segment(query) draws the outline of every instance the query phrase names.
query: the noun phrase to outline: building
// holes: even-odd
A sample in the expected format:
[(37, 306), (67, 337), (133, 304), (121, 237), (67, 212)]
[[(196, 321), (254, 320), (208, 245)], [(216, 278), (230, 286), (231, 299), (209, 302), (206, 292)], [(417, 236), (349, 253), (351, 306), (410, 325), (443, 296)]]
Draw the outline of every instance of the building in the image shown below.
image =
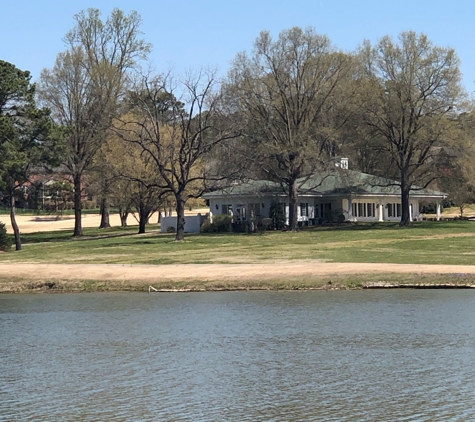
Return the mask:
[[(372, 222), (370, 221), (400, 221), (401, 213), (401, 199), (400, 188), (395, 181), (347, 169), (347, 160), (333, 170), (299, 180), (299, 194), (298, 217), (299, 225), (314, 225), (330, 221)], [(271, 207), (277, 205), (283, 208), (288, 224), (289, 210), (288, 196), (280, 184), (267, 181), (260, 180), (234, 184), (229, 187), (204, 194), (203, 198), (209, 202), (210, 214), (231, 214), (235, 222), (246, 221), (268, 217)], [(410, 193), (410, 215), (412, 220), (421, 220), (420, 203), (424, 201), (437, 203), (437, 219), (440, 219), (440, 202), (448, 196), (441, 192), (414, 186)]]

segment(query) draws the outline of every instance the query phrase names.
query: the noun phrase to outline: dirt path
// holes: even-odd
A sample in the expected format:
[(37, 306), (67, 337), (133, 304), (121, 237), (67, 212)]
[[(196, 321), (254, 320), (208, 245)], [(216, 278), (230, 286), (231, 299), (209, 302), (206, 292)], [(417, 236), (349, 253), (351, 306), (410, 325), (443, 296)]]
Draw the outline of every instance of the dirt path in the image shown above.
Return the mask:
[(316, 261), (299, 262), (250, 264), (195, 264), (173, 265), (128, 265), (106, 264), (0, 264), (0, 277), (5, 278), (12, 277), (27, 280), (102, 280), (154, 282), (191, 280), (198, 281), (223, 281), (227, 280), (238, 281), (260, 281), (300, 277), (307, 278), (319, 278), (332, 275), (341, 276), (356, 274), (386, 274), (390, 273), (409, 274), (475, 274), (475, 266), (458, 265), (432, 265), (369, 263), (324, 263)]

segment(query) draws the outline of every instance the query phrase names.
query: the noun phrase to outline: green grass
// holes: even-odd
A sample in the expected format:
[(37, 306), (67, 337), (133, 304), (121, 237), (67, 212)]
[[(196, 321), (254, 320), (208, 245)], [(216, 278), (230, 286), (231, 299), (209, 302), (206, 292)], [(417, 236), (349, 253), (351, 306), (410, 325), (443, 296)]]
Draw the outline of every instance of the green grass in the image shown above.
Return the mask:
[(85, 238), (78, 240), (72, 239), (71, 230), (28, 234), (22, 235), (23, 251), (0, 254), (0, 262), (78, 263), (152, 264), (217, 263), (246, 263), (273, 262), (287, 260), (322, 260), (336, 262), (369, 262), (441, 264), (475, 264), (475, 222), (466, 221), (417, 222), (410, 228), (400, 228), (394, 223), (354, 224), (337, 227), (313, 228), (296, 233), (284, 232), (268, 232), (261, 234), (207, 234), (187, 235), (185, 242), (174, 242), (174, 236), (155, 233), (135, 235), (136, 228), (92, 229), (84, 229)]

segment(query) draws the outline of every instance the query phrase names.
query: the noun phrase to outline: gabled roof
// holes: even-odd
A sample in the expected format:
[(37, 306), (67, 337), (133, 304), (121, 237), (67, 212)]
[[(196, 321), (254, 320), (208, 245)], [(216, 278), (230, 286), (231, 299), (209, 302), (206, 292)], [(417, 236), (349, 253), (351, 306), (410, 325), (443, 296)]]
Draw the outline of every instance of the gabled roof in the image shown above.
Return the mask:
[[(326, 196), (354, 195), (369, 196), (400, 196), (400, 188), (397, 182), (384, 178), (352, 170), (340, 169), (335, 170), (327, 171), (308, 177), (299, 179), (299, 187), (298, 191), (300, 196)], [(256, 196), (260, 197), (269, 196), (286, 196), (285, 191), (279, 183), (262, 180), (257, 180), (236, 184), (229, 187), (204, 194), (203, 198), (208, 199), (226, 196)], [(411, 196), (422, 197), (443, 197), (448, 196), (444, 193), (429, 189), (424, 189), (413, 186), (410, 192)]]

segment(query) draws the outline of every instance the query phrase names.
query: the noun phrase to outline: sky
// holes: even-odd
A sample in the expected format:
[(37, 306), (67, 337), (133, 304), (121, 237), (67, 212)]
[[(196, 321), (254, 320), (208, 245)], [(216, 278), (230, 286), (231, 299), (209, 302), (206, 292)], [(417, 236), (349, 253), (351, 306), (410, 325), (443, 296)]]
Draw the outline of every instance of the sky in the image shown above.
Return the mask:
[(261, 30), (269, 30), (274, 37), (281, 31), (295, 26), (315, 28), (316, 32), (327, 35), (336, 47), (347, 52), (354, 51), (366, 38), (373, 43), (385, 35), (395, 38), (403, 31), (411, 30), (425, 33), (435, 45), (454, 48), (461, 60), (462, 82), (469, 94), (475, 92), (475, 0), (326, 0), (135, 0), (0, 0), (0, 18), (2, 33), (0, 40), (0, 59), (11, 63), (22, 70), (30, 70), (33, 81), (38, 78), (42, 69), (52, 67), (57, 54), (66, 49), (62, 38), (75, 24), (73, 17), (77, 13), (90, 7), (99, 8), (104, 21), (114, 7), (127, 13), (134, 9), (142, 18), (143, 38), (154, 46), (149, 58), (157, 72), (164, 72), (172, 69), (177, 73), (204, 67), (217, 68), (221, 76), (225, 75), (237, 53), (241, 51), (251, 51), (253, 43)]

